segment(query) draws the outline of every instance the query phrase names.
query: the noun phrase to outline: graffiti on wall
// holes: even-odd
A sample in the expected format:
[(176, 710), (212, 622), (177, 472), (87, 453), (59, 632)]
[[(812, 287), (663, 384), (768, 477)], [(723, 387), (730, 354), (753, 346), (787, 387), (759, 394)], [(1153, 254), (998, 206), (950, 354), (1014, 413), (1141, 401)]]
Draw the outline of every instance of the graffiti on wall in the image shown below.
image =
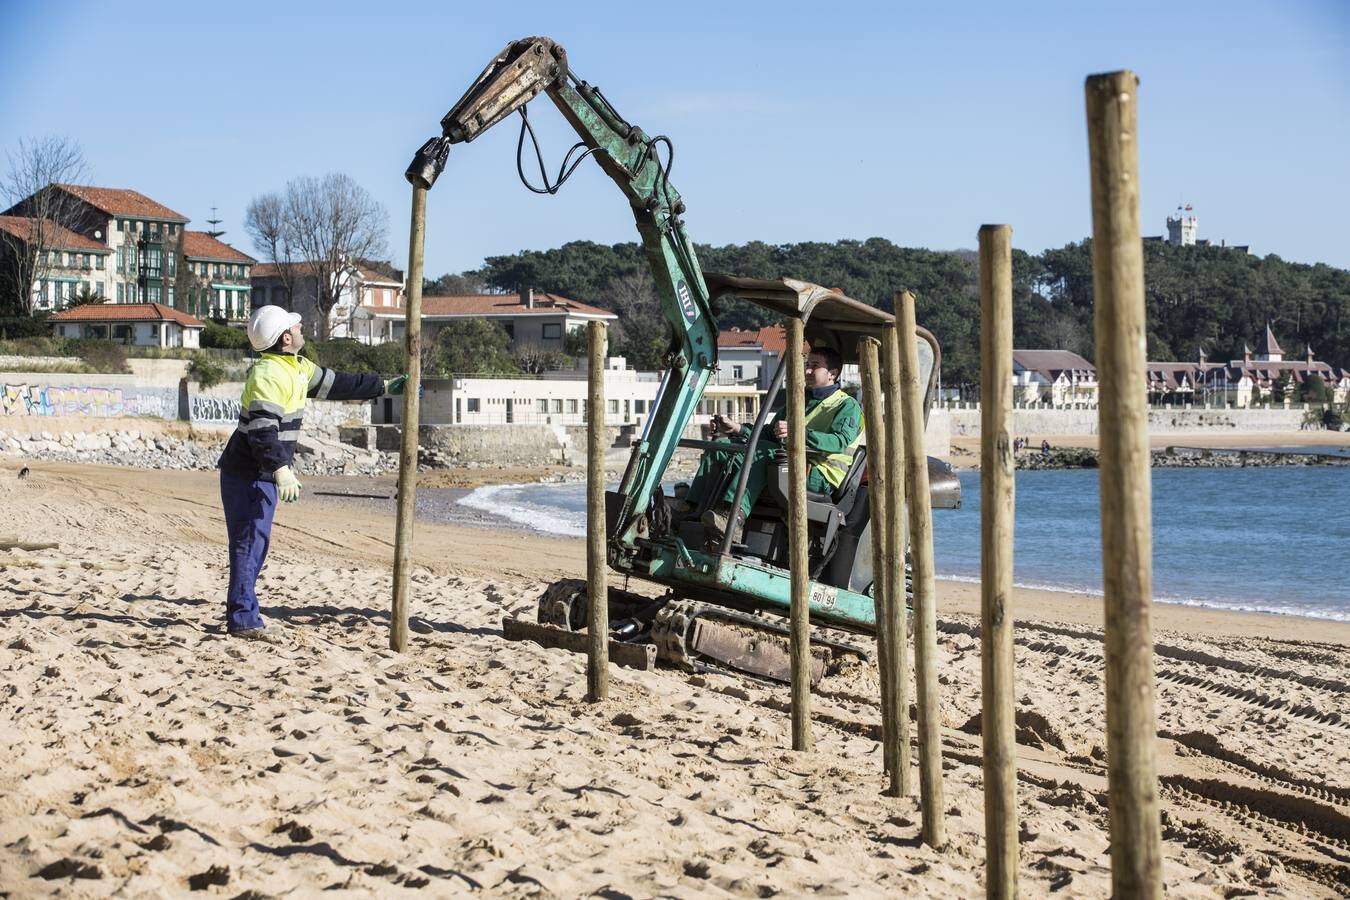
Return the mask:
[(164, 417), (167, 404), (165, 397), (158, 394), (127, 394), (120, 388), (0, 383), (0, 413), (4, 416), (31, 416), (44, 417), (77, 416), (114, 417), (129, 416), (149, 416)]
[(190, 421), (194, 423), (213, 424), (236, 424), (243, 409), (240, 402), (231, 398), (197, 395), (190, 397)]

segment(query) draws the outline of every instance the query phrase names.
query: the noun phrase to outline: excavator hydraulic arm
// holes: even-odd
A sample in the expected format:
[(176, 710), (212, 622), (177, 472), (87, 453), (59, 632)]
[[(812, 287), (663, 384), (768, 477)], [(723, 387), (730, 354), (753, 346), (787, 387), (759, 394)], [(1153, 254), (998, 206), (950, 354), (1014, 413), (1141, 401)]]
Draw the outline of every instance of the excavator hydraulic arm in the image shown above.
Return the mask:
[(625, 569), (645, 531), (648, 507), (684, 431), (694, 413), (717, 363), (717, 328), (704, 278), (681, 219), (686, 206), (669, 180), (669, 151), (664, 165), (658, 150), (669, 139), (652, 136), (621, 118), (597, 88), (576, 79), (570, 70), (565, 49), (547, 37), (531, 37), (512, 42), (488, 65), (441, 122), (443, 137), (426, 142), (407, 175), (429, 188), (446, 160), (449, 144), (467, 143), (518, 109), (545, 92), (580, 136), (581, 142), (628, 198), (672, 336), (665, 376), (641, 437), (635, 444), (617, 494), (620, 508), (610, 513), (609, 552), (611, 564)]

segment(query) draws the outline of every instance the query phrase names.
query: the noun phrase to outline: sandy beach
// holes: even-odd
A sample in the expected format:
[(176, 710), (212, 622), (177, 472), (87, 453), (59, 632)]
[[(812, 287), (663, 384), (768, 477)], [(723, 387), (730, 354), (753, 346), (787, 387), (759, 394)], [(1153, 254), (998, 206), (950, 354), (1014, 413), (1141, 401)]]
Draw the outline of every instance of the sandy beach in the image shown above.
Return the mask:
[[(501, 638), (503, 614), (531, 615), (545, 582), (584, 573), (584, 543), (514, 531), (418, 523), (410, 653), (387, 650), (394, 520), (384, 510), (311, 495), (280, 512), (260, 590), (268, 622), (285, 633), (280, 647), (240, 642), (219, 634), (226, 577), (223, 524), (215, 474), (41, 463), (20, 481), (18, 459), (0, 460), (0, 533), (60, 547), (0, 553), (0, 896), (306, 896), (333, 888), (354, 896), (839, 896), (975, 896), (983, 893), (983, 810), (980, 778), (978, 585), (939, 583), (939, 636), (948, 850), (920, 845), (918, 797), (883, 797), (876, 674), (869, 666), (826, 679), (813, 699), (816, 751), (791, 753), (787, 689), (743, 678), (615, 669), (607, 703), (585, 703), (584, 657)], [(1338, 896), (1350, 891), (1350, 624), (1159, 605), (1155, 609), (1159, 765), (1167, 894), (1181, 897)], [(1107, 897), (1109, 884), (1100, 598), (1020, 589), (1015, 597), (1022, 895)]]

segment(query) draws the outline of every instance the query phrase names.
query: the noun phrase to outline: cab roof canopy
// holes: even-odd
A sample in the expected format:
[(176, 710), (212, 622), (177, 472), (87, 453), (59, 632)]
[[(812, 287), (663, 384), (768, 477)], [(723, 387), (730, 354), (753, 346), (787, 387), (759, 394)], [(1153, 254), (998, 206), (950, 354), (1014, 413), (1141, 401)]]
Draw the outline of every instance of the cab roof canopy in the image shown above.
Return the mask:
[(868, 334), (880, 339), (885, 328), (894, 324), (893, 316), (879, 309), (812, 283), (789, 278), (761, 279), (705, 272), (704, 278), (712, 298), (731, 295), (771, 311), (784, 318), (798, 318), (805, 322), (805, 336), (809, 344), (834, 347), (847, 362), (857, 362), (857, 338)]
[[(804, 335), (811, 346), (829, 346), (837, 351), (845, 363), (858, 363), (858, 339), (864, 335), (881, 339), (885, 329), (894, 325), (894, 316), (874, 307), (812, 283), (790, 278), (760, 279), (705, 272), (704, 277), (711, 299), (721, 296), (734, 296), (776, 313), (783, 318), (804, 319)], [(920, 325), (917, 329), (919, 352), (920, 384), (924, 386), (924, 407), (926, 416), (937, 374), (940, 352), (936, 338)]]

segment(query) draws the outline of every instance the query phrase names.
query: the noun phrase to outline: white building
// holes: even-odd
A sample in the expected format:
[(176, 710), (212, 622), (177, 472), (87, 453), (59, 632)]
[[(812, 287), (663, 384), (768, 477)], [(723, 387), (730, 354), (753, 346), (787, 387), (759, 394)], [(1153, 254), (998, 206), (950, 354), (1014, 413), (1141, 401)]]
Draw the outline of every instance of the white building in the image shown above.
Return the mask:
[(1013, 399), (1016, 404), (1042, 404), (1058, 407), (1082, 403), (1096, 405), (1098, 385), (1094, 366), (1080, 355), (1064, 350), (1013, 350)]
[(1193, 213), (1191, 204), (1187, 204), (1178, 207), (1175, 216), (1169, 216), (1166, 221), (1168, 232), (1168, 242), (1173, 246), (1193, 246), (1197, 244), (1198, 219)]
[(101, 339), (130, 346), (166, 348), (170, 347), (199, 348), (203, 322), (178, 310), (159, 304), (126, 304), (104, 303), (80, 305), (54, 314), (48, 319), (55, 337)]
[[(426, 379), (420, 406), (421, 423), (429, 425), (505, 425), (516, 424), (587, 425), (588, 382), (583, 360), (577, 369), (550, 372), (543, 376), (458, 376), (442, 379)], [(604, 420), (606, 425), (643, 425), (650, 414), (659, 388), (660, 374), (629, 369), (623, 356), (606, 359), (605, 383), (606, 409)], [(401, 401), (387, 396), (376, 401), (371, 421), (376, 424), (397, 424), (401, 416)]]

